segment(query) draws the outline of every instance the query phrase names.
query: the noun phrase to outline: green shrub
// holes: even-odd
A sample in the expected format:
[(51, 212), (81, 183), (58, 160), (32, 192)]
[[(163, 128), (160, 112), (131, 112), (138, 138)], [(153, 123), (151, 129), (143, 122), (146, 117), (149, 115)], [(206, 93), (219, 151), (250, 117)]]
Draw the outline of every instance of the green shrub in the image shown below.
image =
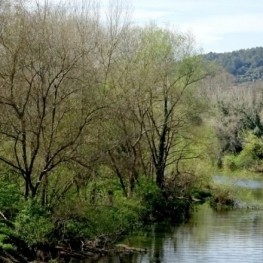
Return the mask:
[(108, 242), (112, 242), (118, 238), (125, 232), (129, 231), (138, 226), (140, 220), (141, 206), (139, 200), (135, 198), (127, 198), (122, 195), (121, 191), (117, 190), (118, 191), (112, 191), (112, 199), (110, 203), (106, 190), (105, 195), (98, 198), (95, 204), (90, 204), (90, 202), (86, 200), (82, 200), (76, 197), (71, 197), (73, 198), (64, 202), (57, 210), (53, 216), (56, 218), (56, 228), (54, 235), (65, 242), (69, 242), (74, 241), (74, 243), (79, 243), (83, 240), (91, 240), (89, 241), (100, 240), (101, 244), (95, 244), (98, 245), (104, 245)]
[(232, 191), (226, 188), (218, 187), (214, 192), (212, 197), (210, 200), (210, 206), (217, 210), (221, 210), (223, 209), (225, 210), (234, 208), (235, 204), (235, 199), (234, 199)]
[(256, 135), (250, 132), (244, 134), (243, 143), (243, 148), (241, 152), (237, 155), (226, 155), (223, 160), (223, 167), (233, 171), (237, 169), (248, 169), (260, 163), (263, 158), (263, 142), (262, 138), (257, 137)]
[(142, 205), (144, 208), (142, 216), (142, 220), (146, 223), (168, 221), (166, 222), (176, 223), (181, 222), (189, 218), (192, 203), (190, 199), (190, 194), (182, 194), (182, 189), (178, 189), (174, 186), (167, 184), (162, 190), (158, 188), (155, 182), (147, 180), (143, 180), (140, 184), (138, 191), (142, 199)]
[(20, 206), (22, 202), (22, 197), (18, 190), (16, 185), (5, 178), (1, 178), (0, 181), (0, 211), (8, 218), (14, 218), (14, 217), (18, 211)]
[(226, 155), (225, 157), (224, 155), (223, 162), (223, 166), (224, 168), (229, 170), (232, 171), (236, 170), (237, 169), (236, 160), (236, 159), (235, 155)]
[(257, 137), (257, 136), (250, 132), (250, 133), (245, 134), (244, 138), (243, 149), (236, 159), (237, 166), (241, 168), (249, 168), (258, 163), (263, 157), (263, 143), (262, 138)]
[(1, 248), (5, 251), (15, 250), (15, 247), (11, 243), (9, 239), (9, 238), (12, 233), (11, 229), (3, 223), (0, 223), (0, 248)]
[(35, 244), (42, 243), (47, 243), (49, 240), (49, 236), (53, 229), (54, 225), (51, 220), (50, 215), (46, 210), (33, 200), (29, 200), (31, 201), (26, 202), (23, 209), (19, 213), (15, 221), (15, 229), (18, 235), (24, 240), (31, 246)]
[(111, 236), (115, 238), (124, 233), (130, 231), (138, 226), (140, 219), (141, 207), (139, 202), (135, 199), (130, 198), (126, 198), (122, 196), (114, 195), (114, 201), (112, 205), (104, 205), (90, 206), (89, 209), (88, 216), (90, 219), (91, 229), (90, 233), (93, 238), (100, 236)]
[(162, 193), (158, 187), (155, 182), (146, 178), (141, 178), (140, 182), (136, 188), (136, 192), (138, 196), (141, 200), (143, 209), (141, 215), (142, 220), (146, 222), (154, 220), (157, 217), (163, 202), (162, 198), (163, 199)]

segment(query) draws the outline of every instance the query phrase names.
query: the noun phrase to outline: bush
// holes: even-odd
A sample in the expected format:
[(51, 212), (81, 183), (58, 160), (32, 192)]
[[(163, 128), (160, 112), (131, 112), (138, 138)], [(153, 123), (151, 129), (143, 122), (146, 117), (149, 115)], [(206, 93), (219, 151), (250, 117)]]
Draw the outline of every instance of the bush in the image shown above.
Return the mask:
[(161, 209), (162, 203), (162, 193), (158, 187), (157, 187), (156, 183), (151, 180), (149, 180), (146, 178), (141, 178), (140, 183), (137, 185), (136, 192), (138, 196), (142, 201), (142, 205), (144, 209), (142, 211), (141, 217), (144, 222), (153, 221), (154, 221), (157, 216), (158, 218), (158, 212), (159, 214)]
[(261, 161), (263, 157), (263, 143), (262, 138), (257, 137), (256, 135), (250, 132), (244, 135), (243, 149), (242, 150), (238, 155), (226, 155), (223, 160), (223, 167), (233, 171), (237, 169), (248, 169), (256, 165), (260, 164)]
[(191, 209), (191, 201), (190, 194), (182, 194), (180, 190), (175, 187), (168, 184), (161, 191), (158, 187), (155, 182), (146, 179), (139, 183), (140, 185), (137, 191), (138, 191), (141, 197), (142, 201), (142, 206), (145, 207), (142, 214), (142, 219), (144, 223), (158, 222), (162, 222), (167, 221), (167, 222), (176, 223), (181, 222), (189, 218), (189, 214)]
[(227, 209), (231, 209), (234, 208), (235, 204), (235, 201), (232, 192), (228, 189), (227, 189), (219, 187), (214, 191), (212, 198), (210, 199), (210, 203), (211, 207), (217, 210)]
[(252, 133), (246, 133), (244, 137), (244, 144), (243, 149), (239, 155), (237, 157), (236, 162), (238, 167), (243, 168), (249, 168), (258, 163), (263, 157), (263, 145), (262, 138), (257, 137), (257, 136)]
[(4, 177), (0, 179), (0, 210), (6, 217), (11, 219), (15, 217), (16, 213), (17, 213), (22, 202), (20, 193), (17, 189), (17, 185), (14, 185), (16, 184), (10, 182), (7, 178)]
[(138, 226), (140, 219), (141, 210), (142, 210), (140, 203), (137, 199), (129, 198), (125, 198), (120, 191), (112, 191), (112, 203), (109, 203), (108, 196), (105, 196), (97, 199), (96, 204), (90, 204), (89, 201), (74, 197), (69, 200), (65, 200), (65, 203), (61, 204), (60, 206), (53, 215), (56, 219), (56, 231), (52, 234), (65, 243), (71, 242), (75, 244), (79, 244), (83, 241), (95, 242), (94, 245), (99, 246), (103, 246), (116, 240), (125, 232), (130, 231)]
[(34, 259), (34, 255), (33, 250), (29, 248), (27, 243), (18, 235), (14, 226), (13, 223), (7, 220), (0, 220), (0, 258), (2, 255), (2, 259), (5, 259), (5, 262), (13, 262), (14, 259), (17, 260), (16, 262), (26, 263), (27, 262)]
[(236, 160), (236, 159), (235, 155), (226, 155), (225, 157), (224, 155), (223, 162), (223, 167), (231, 171), (233, 171), (237, 169)]
[(31, 246), (41, 243), (49, 243), (49, 237), (52, 232), (54, 225), (51, 220), (50, 215), (45, 209), (38, 204), (32, 200), (24, 203), (24, 208), (20, 211), (15, 221), (15, 228), (17, 233), (19, 237), (26, 241), (27, 244)]

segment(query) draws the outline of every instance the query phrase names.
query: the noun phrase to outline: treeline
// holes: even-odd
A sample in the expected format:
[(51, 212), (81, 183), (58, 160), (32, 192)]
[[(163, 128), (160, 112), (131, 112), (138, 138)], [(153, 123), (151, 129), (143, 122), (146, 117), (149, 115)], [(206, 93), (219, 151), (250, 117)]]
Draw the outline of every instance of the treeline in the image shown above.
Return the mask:
[(209, 61), (212, 61), (218, 63), (223, 67), (231, 74), (235, 77), (237, 82), (249, 82), (254, 81), (263, 80), (263, 47), (255, 47), (257, 48), (245, 49), (231, 52), (221, 53), (215, 53), (211, 52), (203, 56)]
[(218, 65), (222, 65), (218, 69), (217, 73), (210, 81), (203, 84), (214, 110), (214, 116), (209, 116), (213, 124), (215, 135), (218, 145), (214, 154), (214, 160), (216, 165), (221, 168), (233, 171), (240, 170), (248, 170), (251, 172), (263, 172), (263, 146), (262, 142), (263, 134), (263, 120), (262, 116), (263, 109), (262, 96), (263, 92), (262, 88), (263, 70), (263, 47), (251, 48), (253, 49), (242, 50), (225, 53), (211, 53), (204, 55), (205, 59)]
[(263, 110), (263, 87), (262, 82), (251, 82), (239, 84), (234, 83), (233, 76), (223, 71), (219, 75), (219, 71), (209, 82), (205, 81), (203, 88), (212, 107), (208, 118), (211, 124), (217, 144), (211, 156), (214, 160), (214, 164), (220, 168), (233, 171), (238, 171), (246, 170), (252, 172), (262, 172), (263, 168), (263, 146), (262, 142), (263, 134), (263, 120), (262, 116)]
[(199, 181), (200, 166), (191, 162), (201, 157), (203, 149), (202, 140), (204, 132), (201, 128), (203, 124), (202, 113), (207, 109), (198, 91), (200, 83), (210, 74), (206, 64), (195, 51), (192, 39), (186, 34), (176, 33), (154, 26), (136, 27), (129, 22), (127, 10), (120, 5), (111, 5), (106, 16), (102, 17), (99, 7), (91, 0), (81, 7), (49, 4), (46, 0), (44, 4), (5, 0), (0, 2), (0, 146), (0, 234), (0, 259), (15, 262), (27, 262), (36, 258), (42, 261), (65, 256), (67, 247), (82, 251), (91, 246), (102, 247), (115, 240), (124, 232), (140, 223), (168, 218), (176, 222), (187, 217), (192, 203), (191, 195)]

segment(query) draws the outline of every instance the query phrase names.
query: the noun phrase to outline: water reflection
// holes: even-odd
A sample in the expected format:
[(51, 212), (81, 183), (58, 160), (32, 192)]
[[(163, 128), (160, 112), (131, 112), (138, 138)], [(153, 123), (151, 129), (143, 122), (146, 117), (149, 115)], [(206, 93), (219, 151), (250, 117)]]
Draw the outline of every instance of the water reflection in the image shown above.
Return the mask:
[(218, 175), (214, 175), (216, 176), (213, 176), (213, 181), (220, 184), (227, 185), (233, 185), (237, 187), (246, 188), (251, 190), (252, 189), (262, 189), (263, 187), (263, 183), (262, 179), (257, 180), (249, 179), (231, 178), (227, 176)]
[(263, 209), (263, 177), (259, 176), (255, 179), (249, 179), (236, 177), (232, 177), (221, 175), (215, 175), (217, 176), (213, 176), (213, 182), (226, 188), (231, 190), (234, 195), (234, 199), (237, 200), (236, 205), (240, 208), (258, 208)]
[(121, 255), (117, 257), (101, 259), (99, 262), (104, 263), (140, 263), (174, 263), (178, 262), (191, 263), (219, 263), (232, 262), (261, 263), (263, 258), (263, 211), (256, 211), (250, 210), (222, 212), (221, 213), (215, 212), (205, 205), (197, 211), (191, 221), (186, 224), (176, 228), (162, 229), (162, 232), (158, 229), (153, 230), (150, 236), (141, 234), (124, 241), (128, 244), (132, 246), (148, 247), (148, 253), (144, 255)]
[[(227, 262), (236, 263), (261, 263), (263, 259), (263, 210), (243, 209), (231, 211), (226, 211), (216, 212), (210, 208), (208, 204), (204, 204), (198, 208), (189, 222), (178, 227), (167, 227), (169, 228), (156, 227), (133, 236), (123, 241), (126, 245), (142, 248), (148, 248), (148, 254), (142, 254), (128, 255), (124, 254), (112, 257), (103, 258), (95, 262), (104, 263), (223, 263)], [(261, 203), (263, 199), (263, 185), (261, 180), (254, 183), (247, 180), (239, 184), (240, 195), (248, 195), (247, 199), (254, 199)], [(247, 184), (253, 187), (249, 190), (247, 188)], [(93, 261), (87, 261), (84, 263), (90, 263)]]
[(222, 213), (215, 213), (207, 207), (205, 207), (197, 213), (195, 218), (193, 218), (192, 224), (188, 224), (176, 230), (176, 239), (181, 241), (180, 242), (177, 247), (178, 251), (175, 257), (179, 262), (252, 262), (262, 262), (263, 256), (263, 211), (234, 211)]

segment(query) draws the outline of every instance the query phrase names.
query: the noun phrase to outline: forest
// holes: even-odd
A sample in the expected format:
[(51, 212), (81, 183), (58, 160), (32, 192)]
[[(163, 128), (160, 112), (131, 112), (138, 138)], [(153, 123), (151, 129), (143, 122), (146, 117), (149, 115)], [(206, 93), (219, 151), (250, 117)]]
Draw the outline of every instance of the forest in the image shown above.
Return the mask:
[[(110, 5), (106, 15), (102, 17), (100, 7), (93, 1), (87, 1), (81, 8), (63, 4), (37, 3), (30, 6), (29, 1), (14, 1), (2, 0), (0, 4), (0, 193), (0, 262), (29, 262), (35, 260), (43, 262), (68, 262), (70, 257), (81, 258), (96, 254), (104, 253), (124, 235), (128, 235), (132, 230), (151, 224), (164, 221), (175, 224), (188, 219), (195, 204), (210, 197), (211, 203), (218, 202), (231, 206), (235, 203), (226, 195), (219, 199), (223, 192), (212, 187), (209, 178), (215, 169), (250, 169), (257, 172), (263, 171), (262, 160), (263, 156), (262, 85), (259, 81), (237, 85), (233, 69), (222, 67), (206, 60), (196, 49), (191, 35), (160, 28), (152, 24), (142, 27), (136, 26), (131, 22), (128, 10), (119, 3)], [(250, 62), (244, 52), (232, 53), (237, 57), (242, 55), (246, 58), (243, 63), (252, 70), (252, 63), (259, 70), (261, 60), (257, 59), (262, 49), (255, 49), (255, 56)], [(218, 54), (207, 54), (215, 60), (222, 60)]]
[(221, 53), (215, 53), (211, 52), (203, 56), (206, 60), (215, 62), (219, 64), (235, 77), (237, 82), (239, 83), (263, 80), (263, 47), (255, 47), (257, 48), (245, 49), (231, 52)]

